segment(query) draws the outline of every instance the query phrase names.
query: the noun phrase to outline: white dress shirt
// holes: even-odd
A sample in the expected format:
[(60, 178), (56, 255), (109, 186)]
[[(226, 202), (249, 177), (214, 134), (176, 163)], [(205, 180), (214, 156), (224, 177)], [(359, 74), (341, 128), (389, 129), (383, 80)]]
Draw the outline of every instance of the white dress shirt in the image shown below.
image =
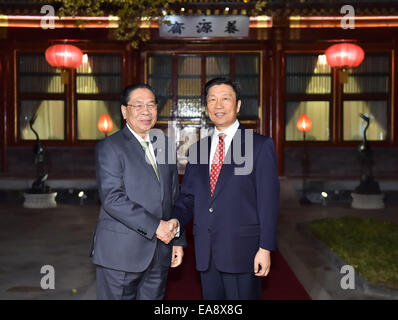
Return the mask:
[(150, 150), (151, 155), (154, 160), (156, 167), (157, 167), (156, 157), (154, 151), (152, 144), (149, 138), (149, 134), (146, 135), (146, 139), (145, 140), (132, 129), (131, 130), (130, 126), (126, 123), (127, 126), (130, 131), (137, 139), (140, 143), (141, 145), (141, 142), (148, 142), (149, 148), (149, 152)]
[(216, 151), (219, 140), (218, 134), (223, 133), (226, 135), (224, 139), (224, 153), (225, 151), (224, 158), (227, 153), (232, 141), (232, 139), (236, 132), (239, 127), (240, 123), (237, 119), (232, 125), (223, 131), (219, 131), (215, 126), (211, 142), (210, 156), (209, 161), (209, 174), (211, 171), (211, 166), (213, 159), (214, 155)]

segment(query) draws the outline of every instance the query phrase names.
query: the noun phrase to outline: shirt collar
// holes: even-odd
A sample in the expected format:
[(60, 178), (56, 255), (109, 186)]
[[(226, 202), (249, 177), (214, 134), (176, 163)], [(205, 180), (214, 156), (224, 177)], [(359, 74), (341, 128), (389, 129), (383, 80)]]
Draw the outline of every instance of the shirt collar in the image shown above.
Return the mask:
[(146, 135), (146, 139), (145, 140), (138, 134), (132, 129), (130, 127), (127, 122), (126, 124), (127, 126), (130, 131), (140, 143), (143, 142), (150, 142), (149, 135), (149, 134)]
[[(223, 133), (228, 137), (230, 137), (232, 138), (235, 134), (240, 125), (238, 120), (236, 119), (234, 123), (229, 127), (223, 131), (222, 132)], [(215, 127), (214, 129), (213, 138), (218, 136), (219, 133), (221, 133), (221, 131), (220, 131)]]

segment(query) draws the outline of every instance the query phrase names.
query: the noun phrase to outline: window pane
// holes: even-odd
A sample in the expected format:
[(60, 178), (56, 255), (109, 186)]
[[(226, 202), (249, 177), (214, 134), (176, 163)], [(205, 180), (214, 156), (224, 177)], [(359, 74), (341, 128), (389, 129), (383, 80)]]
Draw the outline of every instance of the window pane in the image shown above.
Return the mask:
[(83, 58), (83, 64), (77, 69), (76, 86), (77, 93), (84, 94), (113, 93), (120, 93), (122, 89), (121, 86), (121, 75), (122, 61), (120, 55), (87, 55), (85, 54)]
[(214, 78), (219, 77), (229, 77), (230, 73), (230, 67), (229, 56), (224, 56), (221, 55), (217, 56), (207, 56), (206, 59), (206, 81), (208, 81)]
[(19, 69), (19, 91), (23, 93), (60, 93), (64, 92), (64, 85), (61, 84), (60, 70), (57, 69), (50, 66), (45, 59), (44, 53), (42, 54), (24, 54), (19, 56), (19, 61), (18, 65)]
[(181, 117), (200, 117), (201, 115), (201, 111), (202, 107), (201, 100), (200, 98), (196, 99), (178, 99), (178, 116)]
[(178, 99), (178, 117), (200, 117), (201, 113), (201, 90), (202, 92), (201, 83), (201, 56), (181, 55), (178, 58), (178, 93), (177, 91)]
[(113, 122), (113, 131), (107, 135), (110, 135), (120, 130), (121, 120), (120, 101), (100, 100), (78, 100), (77, 105), (77, 138), (80, 140), (96, 140), (104, 138), (104, 133), (100, 132), (97, 127), (98, 121), (102, 114), (108, 114)]
[(250, 117), (258, 117), (259, 97), (259, 68), (258, 55), (248, 54), (237, 54), (235, 57), (235, 80), (239, 82), (241, 90), (241, 97), (242, 103), (241, 108), (239, 114), (242, 118), (243, 116)]
[(387, 139), (388, 126), (387, 117), (387, 111), (388, 107), (387, 101), (344, 101), (343, 109), (344, 107), (344, 140), (362, 140), (366, 122), (359, 117), (361, 113), (369, 117), (370, 119), (370, 123), (368, 128), (366, 134), (368, 140), (381, 141)]
[(249, 96), (242, 96), (242, 102), (241, 107), (239, 113), (239, 117), (257, 117), (258, 115), (258, 107), (259, 109), (258, 101), (257, 97), (250, 98)]
[(191, 96), (200, 97), (201, 87), (201, 79), (199, 78), (179, 78), (178, 81), (178, 93), (179, 97), (186, 96)]
[(312, 129), (306, 132), (306, 140), (319, 141), (325, 141), (329, 140), (329, 101), (292, 101), (286, 103), (286, 118), (285, 137), (286, 141), (303, 141), (303, 133), (297, 129), (296, 124), (301, 114), (306, 113), (312, 122)]
[(366, 54), (363, 62), (358, 68), (350, 69), (347, 83), (344, 86), (344, 93), (389, 93), (389, 65), (390, 67), (389, 55), (378, 55)]
[(193, 75), (194, 76), (200, 76), (201, 74), (201, 57), (196, 55), (194, 56), (179, 55), (178, 58), (178, 75), (181, 76), (187, 75), (189, 76)]
[(172, 55), (153, 55), (149, 56), (148, 63), (148, 83), (156, 90), (158, 101), (158, 118), (172, 117)]
[[(205, 81), (218, 77), (229, 77), (232, 71), (235, 75), (235, 79), (241, 83), (242, 89), (242, 94), (241, 96), (244, 108), (241, 109), (240, 116), (249, 117), (258, 117), (259, 101), (260, 92), (259, 83), (259, 68), (260, 60), (258, 54), (233, 54), (235, 61), (234, 65), (236, 70), (230, 70), (231, 54), (177, 54), (176, 59), (170, 54), (148, 55), (148, 82), (157, 90), (159, 99), (158, 112), (158, 118), (162, 119), (171, 117), (174, 109), (177, 117), (184, 118), (201, 117), (204, 104), (202, 100), (203, 87), (202, 78), (203, 76), (202, 71), (205, 67)], [(177, 72), (176, 79), (173, 79), (173, 70)], [(174, 83), (176, 92), (172, 92)], [(172, 99), (177, 95), (177, 101)]]
[[(163, 100), (158, 99), (158, 101), (162, 101), (162, 104), (158, 104), (158, 118), (170, 118), (172, 115), (173, 108), (172, 110), (173, 103), (172, 99), (161, 99)], [(162, 107), (160, 108), (159, 106), (161, 105)]]
[(41, 140), (64, 140), (64, 125), (65, 121), (64, 116), (65, 113), (64, 108), (64, 101), (56, 100), (22, 100), (19, 115), (19, 124), (20, 136), (22, 140), (35, 140), (36, 136), (30, 128), (29, 121), (33, 115), (37, 112), (37, 117), (33, 125), (33, 129), (37, 132)]
[(235, 75), (249, 75), (258, 74), (259, 70), (258, 54), (236, 54), (235, 57)]
[(239, 82), (241, 90), (241, 97), (248, 96), (258, 96), (259, 93), (258, 78), (255, 76), (252, 77), (238, 78), (235, 80)]
[(327, 64), (325, 55), (286, 55), (286, 92), (291, 94), (295, 93), (308, 94), (327, 94), (331, 92), (331, 70), (329, 65)]

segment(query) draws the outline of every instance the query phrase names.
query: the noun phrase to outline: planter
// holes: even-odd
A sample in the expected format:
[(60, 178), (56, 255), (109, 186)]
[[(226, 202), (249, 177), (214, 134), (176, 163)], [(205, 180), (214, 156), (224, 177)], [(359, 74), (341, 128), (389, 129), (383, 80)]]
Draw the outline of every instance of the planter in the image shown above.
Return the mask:
[[(341, 267), (349, 264), (342, 259), (327, 246), (323, 241), (319, 239), (308, 229), (307, 224), (310, 222), (305, 222), (303, 223), (297, 224), (296, 228), (303, 236), (307, 238), (318, 251), (332, 264), (336, 271), (341, 273)], [(390, 300), (394, 300), (398, 299), (398, 289), (393, 288), (389, 287), (379, 284), (371, 283), (357, 272), (355, 272), (355, 290), (359, 290), (365, 294), (370, 295), (377, 296), (381, 298)]]
[(38, 194), (30, 193), (24, 193), (24, 196), (25, 200), (23, 204), (24, 208), (53, 208), (57, 206), (56, 200), (55, 199), (57, 195), (57, 192), (53, 192), (49, 193)]
[(353, 200), (351, 206), (352, 208), (359, 209), (382, 209), (385, 207), (384, 202), (384, 194), (361, 194), (352, 192), (351, 195)]

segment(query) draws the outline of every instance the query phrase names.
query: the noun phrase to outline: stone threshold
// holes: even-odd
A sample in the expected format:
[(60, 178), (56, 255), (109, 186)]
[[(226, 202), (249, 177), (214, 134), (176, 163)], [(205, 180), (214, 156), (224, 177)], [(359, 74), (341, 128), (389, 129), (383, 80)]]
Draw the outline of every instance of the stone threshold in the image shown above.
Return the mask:
[[(96, 182), (95, 178), (73, 178), (69, 179), (50, 179), (45, 182), (52, 189), (71, 189), (69, 188), (76, 189), (78, 188), (83, 189), (96, 189)], [(34, 179), (12, 178), (0, 178), (0, 190), (26, 190), (31, 188)]]

